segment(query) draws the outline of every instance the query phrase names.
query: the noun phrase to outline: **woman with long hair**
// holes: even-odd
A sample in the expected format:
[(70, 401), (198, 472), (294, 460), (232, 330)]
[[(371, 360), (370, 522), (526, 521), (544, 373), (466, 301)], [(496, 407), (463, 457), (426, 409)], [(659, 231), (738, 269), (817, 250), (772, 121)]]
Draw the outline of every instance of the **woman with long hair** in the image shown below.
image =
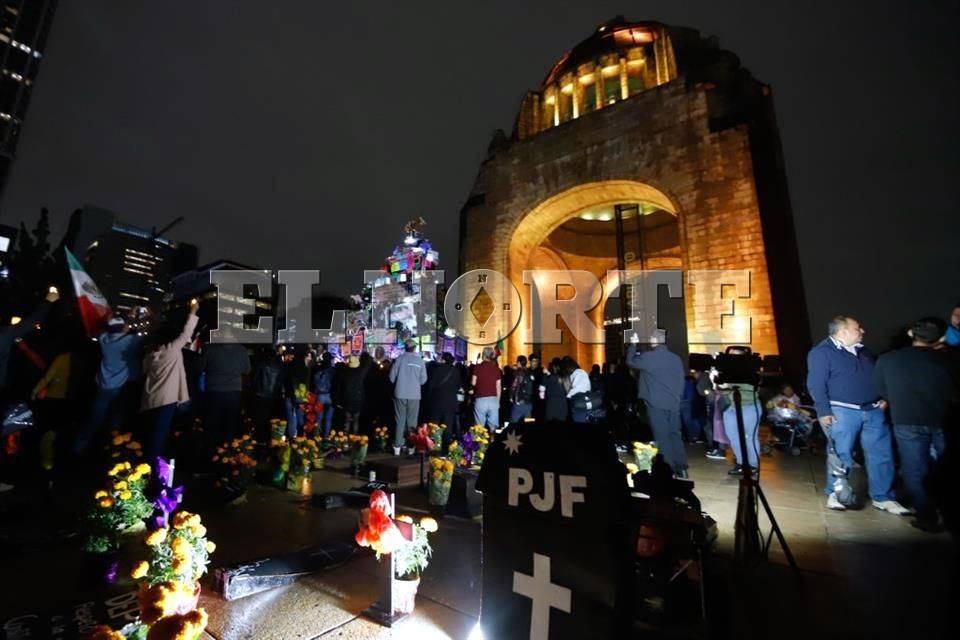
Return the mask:
[(177, 406), (190, 400), (185, 368), (181, 351), (190, 341), (198, 322), (197, 311), (199, 306), (196, 300), (191, 300), (188, 316), (181, 330), (168, 323), (156, 329), (148, 338), (143, 359), (144, 389), (141, 404), (141, 412), (145, 414), (148, 433), (145, 444), (146, 453), (149, 459), (164, 455), (171, 425)]

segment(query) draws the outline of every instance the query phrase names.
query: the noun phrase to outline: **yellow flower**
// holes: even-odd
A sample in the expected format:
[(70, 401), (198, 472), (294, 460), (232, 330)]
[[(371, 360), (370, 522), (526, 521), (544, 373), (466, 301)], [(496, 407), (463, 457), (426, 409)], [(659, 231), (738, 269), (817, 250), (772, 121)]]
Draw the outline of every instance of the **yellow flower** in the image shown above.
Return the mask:
[(181, 557), (174, 557), (172, 561), (171, 566), (172, 570), (176, 573), (181, 573), (188, 568), (188, 559)]
[(181, 537), (175, 537), (170, 544), (173, 555), (182, 557), (188, 555), (191, 551), (189, 542), (185, 539)]
[(166, 539), (168, 531), (167, 527), (161, 528), (153, 531), (146, 537), (145, 541), (148, 546), (156, 546), (162, 543)]
[(628, 463), (625, 465), (628, 471), (631, 475), (635, 474), (639, 472), (639, 468), (636, 464), (632, 463)]
[(200, 608), (183, 614), (175, 613), (156, 621), (151, 627), (147, 635), (147, 640), (192, 640), (200, 636), (208, 623), (208, 616), (204, 609)]
[(216, 545), (213, 541), (207, 540), (205, 543), (205, 548), (208, 554), (212, 554), (216, 549)]
[(203, 525), (199, 524), (196, 526), (191, 528), (192, 532), (195, 537), (201, 538), (205, 536), (207, 532), (206, 528)]
[(101, 624), (90, 629), (84, 637), (87, 640), (125, 640), (125, 636), (106, 625)]
[(100, 498), (99, 503), (100, 507), (107, 508), (112, 507), (115, 503), (114, 499), (110, 497)]
[(120, 500), (128, 500), (132, 498), (132, 493), (128, 490), (124, 490), (126, 491), (122, 491), (119, 495)]
[(142, 475), (146, 475), (151, 472), (151, 468), (148, 464), (144, 463), (139, 463), (136, 468), (136, 473)]
[(140, 579), (146, 576), (149, 569), (149, 563), (146, 561), (140, 561), (134, 568), (131, 573), (131, 577), (134, 579)]
[(396, 518), (397, 521), (404, 522), (412, 524), (413, 523), (413, 519), (411, 516), (407, 515), (401, 515)]
[(424, 529), (426, 532), (431, 533), (438, 531), (438, 524), (434, 518), (430, 517), (425, 517), (420, 520), (420, 527)]
[(95, 499), (101, 499), (109, 496), (108, 492), (104, 490), (99, 490), (94, 494)]
[(142, 445), (138, 442), (134, 441), (129, 443), (125, 446), (129, 449), (134, 450), (140, 450)]
[(135, 482), (139, 481), (142, 477), (142, 475), (135, 471), (128, 476), (128, 481), (133, 482)]
[(126, 481), (119, 481), (114, 484), (114, 490), (117, 491), (123, 491), (127, 489), (128, 485)]
[(112, 443), (114, 446), (118, 446), (124, 443), (123, 437), (118, 435), (112, 439)]
[(173, 518), (173, 526), (177, 529), (191, 528), (199, 525), (201, 521), (199, 516), (186, 511), (178, 511)]
[(108, 471), (108, 475), (112, 477), (115, 476), (125, 469), (122, 463), (117, 463)]

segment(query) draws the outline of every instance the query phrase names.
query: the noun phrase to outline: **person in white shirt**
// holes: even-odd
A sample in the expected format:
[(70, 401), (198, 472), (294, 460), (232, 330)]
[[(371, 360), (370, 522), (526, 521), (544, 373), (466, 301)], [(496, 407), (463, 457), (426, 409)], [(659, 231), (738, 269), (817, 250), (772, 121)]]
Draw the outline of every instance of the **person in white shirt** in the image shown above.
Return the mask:
[(589, 393), (591, 390), (591, 384), (587, 372), (580, 368), (577, 362), (569, 356), (565, 356), (562, 360), (561, 365), (562, 374), (569, 380), (569, 389), (567, 393), (567, 397), (571, 402), (570, 417), (573, 422), (583, 423), (587, 422), (587, 411), (584, 409), (578, 410), (574, 408), (572, 400), (576, 396)]

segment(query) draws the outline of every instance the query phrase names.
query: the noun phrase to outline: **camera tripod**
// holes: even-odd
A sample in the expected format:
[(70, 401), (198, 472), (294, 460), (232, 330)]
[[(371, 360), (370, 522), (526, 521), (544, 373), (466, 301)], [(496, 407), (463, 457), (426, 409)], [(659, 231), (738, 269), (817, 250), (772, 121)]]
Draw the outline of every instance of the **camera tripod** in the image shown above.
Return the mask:
[[(773, 535), (775, 534), (787, 560), (793, 571), (799, 576), (799, 568), (759, 483), (759, 476), (755, 481), (749, 461), (742, 409), (742, 397), (739, 388), (735, 386), (732, 393), (741, 452), (741, 475), (735, 524), (735, 540), (734, 561), (737, 566), (744, 567), (751, 565), (761, 559), (767, 559)], [(772, 527), (770, 534), (762, 542), (758, 518), (757, 499), (762, 503)]]

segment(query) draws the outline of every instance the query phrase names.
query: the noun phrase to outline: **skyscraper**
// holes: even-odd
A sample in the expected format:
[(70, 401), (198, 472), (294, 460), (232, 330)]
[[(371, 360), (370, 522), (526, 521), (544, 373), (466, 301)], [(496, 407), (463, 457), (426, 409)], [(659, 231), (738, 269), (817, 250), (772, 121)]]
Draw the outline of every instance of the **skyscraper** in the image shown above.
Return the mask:
[(17, 142), (26, 114), (33, 86), (36, 80), (56, 6), (56, 0), (0, 0), (0, 195), (4, 189), (16, 151)]

